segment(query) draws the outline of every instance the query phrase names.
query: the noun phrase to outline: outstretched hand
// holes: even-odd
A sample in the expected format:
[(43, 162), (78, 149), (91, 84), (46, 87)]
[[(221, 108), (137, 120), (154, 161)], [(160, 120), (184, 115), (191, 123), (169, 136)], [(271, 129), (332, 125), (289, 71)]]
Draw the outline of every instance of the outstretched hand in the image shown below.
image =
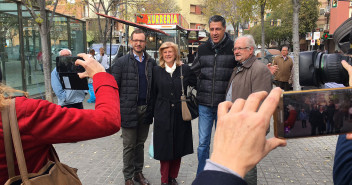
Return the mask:
[(85, 68), (86, 71), (82, 73), (78, 73), (79, 77), (82, 78), (88, 77), (93, 78), (93, 76), (97, 73), (101, 72), (105, 72), (105, 68), (98, 62), (93, 58), (90, 57), (91, 55), (83, 53), (81, 53), (77, 55), (85, 60), (79, 60), (81, 59), (76, 60), (75, 65), (80, 65)]
[[(341, 61), (343, 67), (346, 69), (349, 75), (349, 85), (351, 88), (352, 84), (352, 66), (349, 64), (344, 60)], [(348, 133), (347, 135), (346, 133), (346, 139), (352, 140), (352, 133)]]
[[(238, 99), (233, 103), (227, 101), (220, 104), (218, 110), (218, 118), (217, 127), (214, 138), (214, 147), (211, 159), (214, 162), (223, 165), (236, 172), (242, 177), (272, 150), (279, 146), (286, 146), (286, 140), (276, 138), (266, 139), (266, 132), (269, 127), (270, 119), (278, 104), (282, 91), (280, 88), (276, 88), (271, 91), (269, 95), (264, 91), (251, 94), (247, 100)], [(260, 104), (264, 99), (264, 102), (260, 105)]]
[(268, 63), (267, 66), (269, 70), (271, 73), (272, 74), (276, 73), (277, 69), (278, 71), (278, 66), (277, 65), (273, 65), (270, 63)]

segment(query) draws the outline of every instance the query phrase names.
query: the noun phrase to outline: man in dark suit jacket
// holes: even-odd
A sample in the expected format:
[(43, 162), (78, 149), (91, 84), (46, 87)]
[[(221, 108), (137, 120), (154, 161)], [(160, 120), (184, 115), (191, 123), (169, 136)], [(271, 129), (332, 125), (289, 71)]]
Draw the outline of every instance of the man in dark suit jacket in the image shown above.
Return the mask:
[(214, 149), (210, 159), (208, 158), (204, 171), (199, 174), (193, 183), (193, 185), (202, 185), (206, 184), (217, 185), (243, 185), (247, 184), (243, 179), (246, 173), (251, 169), (272, 150), (279, 146), (286, 146), (286, 140), (276, 138), (266, 139), (266, 132), (269, 127), (270, 119), (278, 104), (282, 91), (280, 88), (274, 88), (258, 109), (260, 103), (266, 96), (268, 92), (262, 91), (251, 94), (246, 100), (242, 99), (238, 99), (233, 103), (226, 101), (220, 104), (218, 110), (218, 120), (217, 127), (214, 138)]

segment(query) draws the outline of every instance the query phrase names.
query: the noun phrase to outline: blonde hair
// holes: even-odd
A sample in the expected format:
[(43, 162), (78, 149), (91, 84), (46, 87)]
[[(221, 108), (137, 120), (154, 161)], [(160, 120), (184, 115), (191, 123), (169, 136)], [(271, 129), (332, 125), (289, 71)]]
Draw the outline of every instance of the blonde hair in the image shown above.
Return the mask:
[(2, 110), (5, 106), (9, 105), (11, 97), (13, 97), (15, 93), (20, 93), (24, 95), (24, 96), (28, 98), (28, 92), (20, 91), (22, 90), (17, 90), (13, 88), (0, 83), (0, 110)]
[(160, 46), (159, 51), (159, 65), (163, 68), (165, 68), (165, 59), (164, 61), (163, 56), (162, 54), (164, 50), (164, 49), (172, 47), (175, 53), (175, 61), (177, 66), (181, 66), (182, 62), (181, 64), (180, 57), (178, 47), (178, 45), (172, 42), (165, 42)]

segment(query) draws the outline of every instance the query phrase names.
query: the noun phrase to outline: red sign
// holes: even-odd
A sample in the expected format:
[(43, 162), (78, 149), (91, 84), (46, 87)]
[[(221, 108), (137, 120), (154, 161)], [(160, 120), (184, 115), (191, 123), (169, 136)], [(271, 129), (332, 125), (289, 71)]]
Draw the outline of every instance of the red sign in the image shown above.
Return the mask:
[(179, 19), (180, 14), (139, 14), (135, 17), (137, 17), (137, 22), (138, 24), (157, 25), (178, 25), (180, 24)]

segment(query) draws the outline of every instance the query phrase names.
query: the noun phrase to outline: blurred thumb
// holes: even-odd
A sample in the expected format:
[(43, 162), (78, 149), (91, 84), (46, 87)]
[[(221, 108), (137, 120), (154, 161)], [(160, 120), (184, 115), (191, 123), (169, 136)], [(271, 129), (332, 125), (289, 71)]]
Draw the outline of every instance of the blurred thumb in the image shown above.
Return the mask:
[(89, 77), (88, 73), (86, 71), (82, 73), (78, 73), (80, 79), (81, 77), (81, 79), (84, 78)]
[(266, 155), (271, 151), (278, 147), (278, 146), (282, 147), (287, 145), (287, 144), (286, 140), (277, 138), (271, 138), (267, 140), (265, 147), (265, 155)]

